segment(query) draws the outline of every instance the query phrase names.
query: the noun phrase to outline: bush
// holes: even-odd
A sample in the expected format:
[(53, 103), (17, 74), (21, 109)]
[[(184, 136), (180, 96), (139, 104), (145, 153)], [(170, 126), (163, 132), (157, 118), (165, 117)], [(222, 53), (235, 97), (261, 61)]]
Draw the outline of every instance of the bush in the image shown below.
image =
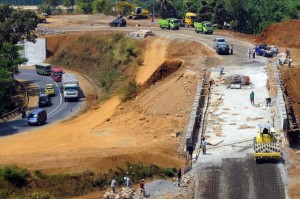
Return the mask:
[(27, 181), (28, 176), (29, 178), (29, 174), (28, 170), (19, 168), (14, 166), (7, 166), (2, 169), (1, 174), (5, 180), (9, 181), (11, 183), (16, 186), (21, 187), (25, 185), (26, 185)]
[(34, 171), (36, 177), (43, 179), (46, 179), (48, 176), (44, 173), (41, 171), (38, 170)]
[(172, 167), (174, 168), (165, 168), (164, 171), (164, 175), (168, 177), (175, 177), (176, 175), (176, 170), (177, 172), (176, 168)]
[(125, 85), (124, 86), (121, 90), (121, 100), (124, 101), (134, 98), (136, 95), (136, 94), (138, 87), (137, 83), (133, 81), (134, 82), (130, 82)]
[(0, 189), (0, 199), (9, 198), (9, 191), (4, 189)]
[(32, 193), (29, 197), (29, 199), (52, 199), (56, 198), (52, 195), (46, 192), (36, 192)]

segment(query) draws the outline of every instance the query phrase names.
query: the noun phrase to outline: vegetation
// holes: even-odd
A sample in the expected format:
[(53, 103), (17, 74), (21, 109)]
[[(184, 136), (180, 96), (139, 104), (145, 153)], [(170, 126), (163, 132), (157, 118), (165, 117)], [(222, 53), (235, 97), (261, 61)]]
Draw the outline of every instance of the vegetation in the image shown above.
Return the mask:
[(135, 83), (131, 78), (133, 70), (130, 70), (142, 63), (142, 53), (141, 49), (138, 45), (137, 41), (126, 37), (121, 33), (116, 33), (109, 35), (89, 34), (73, 36), (72, 41), (62, 45), (60, 47), (54, 55), (52, 60), (53, 64), (60, 65), (66, 67), (72, 67), (73, 70), (79, 71), (87, 75), (93, 79), (99, 87), (101, 87), (108, 94), (121, 92), (124, 101), (133, 97), (138, 86)]
[(60, 174), (48, 175), (40, 171), (29, 172), (27, 169), (20, 168), (13, 166), (7, 166), (1, 169), (0, 170), (0, 198), (13, 198), (36, 199), (44, 199), (65, 198), (83, 195), (98, 190), (104, 190), (109, 187), (112, 178), (116, 179), (119, 185), (124, 184), (124, 176), (129, 176), (133, 183), (138, 183), (141, 179), (150, 178), (164, 178), (173, 177), (176, 173), (176, 168), (168, 168), (162, 169), (155, 165), (144, 165), (141, 163), (132, 163), (126, 162), (126, 166), (123, 168), (118, 168), (115, 170), (110, 170), (104, 174), (97, 174), (91, 171), (87, 171), (82, 173), (70, 174)]
[(0, 95), (0, 116), (7, 112), (15, 108), (15, 103), (11, 100), (9, 100), (14, 93), (16, 86), (14, 78), (14, 74), (18, 74), (18, 66), (26, 61), (26, 59), (19, 56), (19, 51), (23, 48), (19, 45), (15, 45), (20, 41), (25, 39), (31, 41), (35, 40), (35, 35), (33, 35), (32, 30), (34, 30), (37, 25), (36, 19), (37, 18), (34, 12), (27, 10), (12, 9), (7, 5), (0, 5), (0, 88), (1, 86)]

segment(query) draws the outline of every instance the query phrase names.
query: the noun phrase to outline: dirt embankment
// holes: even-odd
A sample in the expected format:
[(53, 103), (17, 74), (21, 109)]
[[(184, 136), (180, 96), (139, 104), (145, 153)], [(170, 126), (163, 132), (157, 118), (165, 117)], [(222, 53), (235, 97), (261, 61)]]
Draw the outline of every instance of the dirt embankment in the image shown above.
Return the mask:
[(288, 20), (283, 22), (274, 24), (269, 26), (259, 35), (255, 41), (255, 42), (260, 43), (272, 44), (285, 47), (294, 48), (300, 48), (300, 21), (298, 20)]
[[(185, 139), (183, 134), (178, 138), (172, 138), (171, 134), (176, 132), (184, 132), (199, 78), (199, 66), (191, 64), (192, 60), (201, 57), (201, 61), (207, 61), (204, 50), (193, 54), (180, 54), (182, 64), (171, 67), (167, 67), (179, 62), (173, 59), (169, 61), (168, 57), (177, 57), (171, 49), (178, 48), (182, 45), (193, 46), (193, 42), (176, 42), (169, 46), (169, 40), (154, 37), (145, 40), (150, 44), (145, 45), (150, 57), (145, 59), (145, 65), (149, 71), (160, 71), (159, 66), (163, 63), (162, 67), (168, 75), (159, 75), (149, 72), (144, 74), (145, 81), (151, 77), (160, 77), (150, 83), (148, 87), (133, 100), (122, 103), (116, 96), (105, 102), (95, 106), (86, 112), (70, 120), (25, 133), (1, 139), (0, 164), (14, 164), (32, 169), (39, 169), (48, 173), (65, 172), (79, 172), (87, 170), (92, 170), (98, 172), (104, 172), (111, 168), (122, 167), (126, 161), (133, 162), (142, 162), (146, 164), (155, 164), (161, 167), (173, 166), (178, 167), (184, 165), (184, 158), (177, 153), (183, 146), (181, 141)], [(158, 53), (167, 54), (158, 61), (154, 56)], [(143, 68), (138, 68), (137, 74)], [(199, 45), (202, 50), (206, 47)], [(151, 45), (155, 43), (161, 46)], [(59, 43), (60, 39), (55, 42)]]

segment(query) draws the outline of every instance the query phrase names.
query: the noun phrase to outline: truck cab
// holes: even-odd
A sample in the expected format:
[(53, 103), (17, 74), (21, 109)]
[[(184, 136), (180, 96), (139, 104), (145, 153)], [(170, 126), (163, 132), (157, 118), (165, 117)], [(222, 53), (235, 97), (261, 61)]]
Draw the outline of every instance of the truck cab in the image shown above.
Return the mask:
[(62, 68), (56, 67), (52, 67), (51, 70), (51, 76), (52, 80), (56, 82), (60, 82), (63, 74), (64, 73)]
[(195, 13), (189, 12), (187, 13), (186, 13), (184, 22), (186, 27), (190, 27), (190, 26), (194, 27), (194, 22), (196, 19), (197, 15)]

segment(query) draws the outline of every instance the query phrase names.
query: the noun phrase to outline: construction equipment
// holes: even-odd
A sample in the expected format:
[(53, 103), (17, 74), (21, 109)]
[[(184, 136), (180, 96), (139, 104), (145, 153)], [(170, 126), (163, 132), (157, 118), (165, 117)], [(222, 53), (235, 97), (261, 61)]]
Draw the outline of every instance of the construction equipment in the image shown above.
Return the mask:
[(194, 23), (196, 19), (197, 15), (195, 13), (189, 12), (185, 14), (184, 25), (186, 27), (194, 27)]
[(232, 88), (237, 88), (241, 89), (242, 85), (242, 79), (240, 75), (236, 74), (235, 74), (231, 77), (230, 81), (229, 88), (234, 89)]
[(262, 123), (258, 124), (258, 128), (259, 126), (258, 134), (254, 139), (254, 144), (253, 142), (254, 148), (254, 157), (258, 163), (259, 160), (268, 159), (280, 159), (281, 157), (281, 150), (278, 142), (275, 136), (275, 131), (271, 124), (269, 123)]
[(199, 32), (206, 34), (213, 34), (214, 29), (211, 23), (212, 22), (206, 21), (202, 21), (204, 22), (194, 22), (195, 32), (197, 33), (201, 33)]
[(174, 18), (169, 18), (165, 19), (159, 19), (158, 22), (161, 29), (167, 28), (165, 29), (179, 30), (179, 20)]
[(132, 20), (141, 19), (145, 19), (149, 18), (149, 11), (140, 7), (137, 7), (133, 4), (127, 1), (116, 1), (116, 5), (120, 15), (123, 16), (125, 15), (125, 13), (123, 9), (125, 7), (129, 7), (131, 11), (131, 14), (126, 17), (129, 19), (134, 19)]

